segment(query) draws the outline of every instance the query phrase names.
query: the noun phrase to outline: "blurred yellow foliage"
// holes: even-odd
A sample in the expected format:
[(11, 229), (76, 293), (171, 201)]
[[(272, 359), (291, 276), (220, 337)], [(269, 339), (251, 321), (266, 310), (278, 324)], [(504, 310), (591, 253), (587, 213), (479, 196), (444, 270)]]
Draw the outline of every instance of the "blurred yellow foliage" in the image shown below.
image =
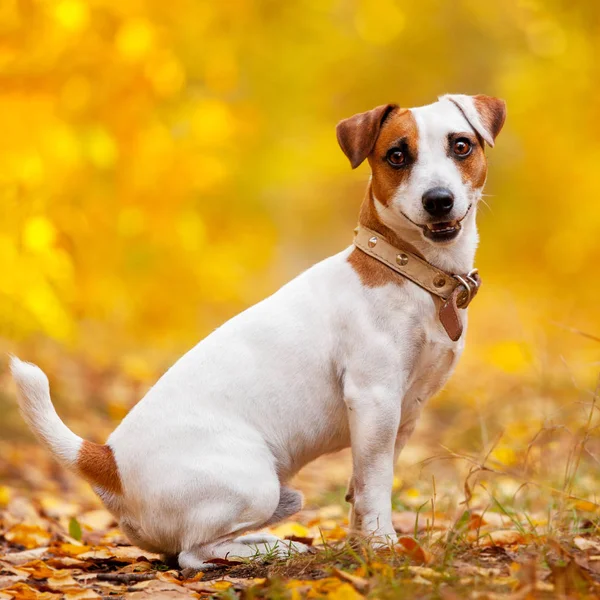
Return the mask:
[(599, 334), (598, 287), (594, 277), (600, 254), (596, 171), (600, 159), (599, 4), (590, 0), (575, 3), (511, 0), (496, 2), (424, 0), (414, 5), (393, 0), (271, 2), (243, 0), (219, 3), (202, 0), (86, 0), (4, 0), (0, 7), (0, 123), (4, 147), (0, 164), (0, 339), (4, 349), (23, 353), (51, 368), (56, 347), (100, 369), (115, 367), (148, 382), (179, 354), (237, 311), (264, 297), (306, 267), (348, 244), (368, 174), (366, 166), (352, 173), (335, 141), (334, 126), (339, 119), (391, 100), (406, 106), (425, 104), (444, 92), (485, 93), (506, 98), (510, 112), (507, 125), (490, 157), (490, 181), (479, 219), (482, 241), (478, 261), (485, 282), (480, 299), (473, 307), (467, 368), (493, 365), (510, 376), (550, 368), (539, 348), (556, 357), (569, 345), (573, 370), (585, 369), (597, 351), (556, 324)]

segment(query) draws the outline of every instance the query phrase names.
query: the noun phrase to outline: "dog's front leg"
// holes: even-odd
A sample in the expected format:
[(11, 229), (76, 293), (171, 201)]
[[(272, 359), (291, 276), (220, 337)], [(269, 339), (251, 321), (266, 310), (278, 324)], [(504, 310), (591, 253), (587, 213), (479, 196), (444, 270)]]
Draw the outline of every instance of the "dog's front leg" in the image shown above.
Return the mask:
[(369, 386), (355, 386), (350, 379), (345, 387), (345, 394), (350, 428), (353, 463), (353, 474), (348, 493), (348, 500), (352, 503), (351, 516), (351, 528), (354, 534), (361, 534), (367, 537), (376, 545), (395, 543), (397, 537), (392, 525), (391, 512), (391, 496), (393, 480), (395, 443), (400, 421), (400, 400), (397, 393), (381, 384)]

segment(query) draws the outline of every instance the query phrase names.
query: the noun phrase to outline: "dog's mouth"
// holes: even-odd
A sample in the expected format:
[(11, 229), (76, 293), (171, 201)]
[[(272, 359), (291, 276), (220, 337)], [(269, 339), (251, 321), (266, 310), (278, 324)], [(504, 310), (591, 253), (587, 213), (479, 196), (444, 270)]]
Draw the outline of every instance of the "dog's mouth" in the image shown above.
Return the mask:
[(472, 204), (470, 204), (465, 213), (460, 219), (450, 221), (426, 224), (420, 224), (415, 222), (411, 219), (403, 212), (402, 213), (405, 218), (422, 230), (424, 237), (434, 242), (439, 243), (449, 242), (457, 238), (462, 228), (461, 223), (466, 217), (470, 211)]
[(458, 235), (461, 229), (461, 223), (457, 220), (432, 224), (428, 224), (422, 227), (423, 232), (425, 237), (435, 242), (446, 242), (455, 239)]

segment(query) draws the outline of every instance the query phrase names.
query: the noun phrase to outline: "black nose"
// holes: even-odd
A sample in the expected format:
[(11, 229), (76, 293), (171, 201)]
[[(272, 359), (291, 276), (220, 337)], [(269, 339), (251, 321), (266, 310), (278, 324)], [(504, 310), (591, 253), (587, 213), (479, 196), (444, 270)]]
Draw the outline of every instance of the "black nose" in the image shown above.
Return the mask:
[(442, 217), (448, 214), (453, 209), (454, 197), (451, 191), (446, 188), (440, 187), (429, 189), (424, 195), (423, 193), (422, 202), (423, 206), (429, 214), (435, 217)]

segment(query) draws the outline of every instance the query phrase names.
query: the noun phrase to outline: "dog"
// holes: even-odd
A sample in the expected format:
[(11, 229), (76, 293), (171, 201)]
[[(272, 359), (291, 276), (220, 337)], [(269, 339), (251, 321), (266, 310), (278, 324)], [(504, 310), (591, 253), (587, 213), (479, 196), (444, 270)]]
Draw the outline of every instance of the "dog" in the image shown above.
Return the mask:
[(354, 169), (367, 159), (372, 172), (359, 217), (359, 232), (353, 245), (313, 266), (264, 300), (229, 320), (176, 362), (131, 411), (103, 445), (83, 440), (64, 425), (52, 406), (47, 376), (37, 367), (13, 357), (11, 364), (22, 414), (34, 432), (61, 463), (89, 481), (131, 542), (145, 549), (178, 559), (181, 568), (207, 569), (211, 559), (251, 556), (274, 549), (281, 554), (306, 550), (300, 543), (280, 541), (258, 530), (294, 515), (302, 507), (302, 496), (288, 482), (304, 465), (324, 454), (351, 447), (353, 472), (348, 490), (351, 531), (378, 546), (392, 544), (398, 539), (392, 523), (391, 498), (394, 463), (415, 427), (423, 404), (445, 384), (464, 348), (465, 308), (480, 284), (473, 265), (477, 243), (476, 212), (488, 171), (484, 145), (492, 146), (505, 121), (505, 102), (488, 96), (445, 95), (430, 105), (407, 110), (389, 103), (339, 122), (337, 140)]

